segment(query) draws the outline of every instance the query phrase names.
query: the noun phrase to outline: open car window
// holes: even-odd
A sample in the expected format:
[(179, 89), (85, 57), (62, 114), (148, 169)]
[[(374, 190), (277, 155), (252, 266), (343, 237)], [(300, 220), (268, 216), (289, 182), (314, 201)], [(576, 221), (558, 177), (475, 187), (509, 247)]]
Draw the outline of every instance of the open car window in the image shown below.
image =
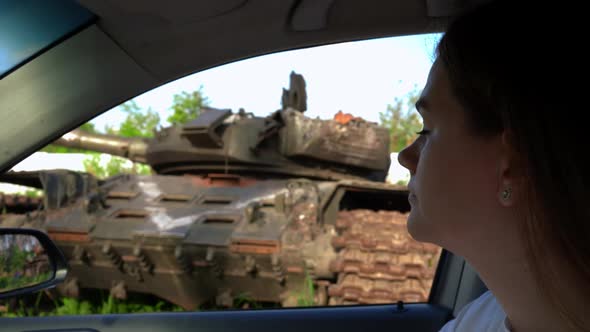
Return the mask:
[(272, 54), (221, 66), (177, 80), (134, 98), (93, 119), (34, 154), (0, 177), (2, 185), (0, 227), (30, 227), (44, 229), (65, 253), (71, 269), (66, 281), (56, 289), (0, 304), (0, 315), (11, 316), (209, 310), (369, 304), (428, 301), (441, 251), (440, 247), (414, 241), (406, 231), (408, 173), (397, 164), (396, 153), (416, 138), (422, 123), (413, 106), (425, 81), (438, 35), (418, 35), (356, 42)]

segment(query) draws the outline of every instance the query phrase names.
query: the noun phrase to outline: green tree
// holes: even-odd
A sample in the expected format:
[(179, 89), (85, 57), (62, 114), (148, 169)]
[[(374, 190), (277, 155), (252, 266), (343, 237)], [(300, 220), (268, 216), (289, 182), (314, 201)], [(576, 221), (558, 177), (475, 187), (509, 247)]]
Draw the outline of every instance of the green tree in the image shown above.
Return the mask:
[(88, 153), (88, 157), (83, 160), (84, 167), (87, 172), (99, 178), (104, 178), (118, 174), (127, 173), (143, 175), (147, 175), (151, 174), (151, 169), (148, 165), (132, 162), (124, 158), (116, 156), (110, 156), (106, 162), (101, 162), (101, 153)]
[(160, 118), (158, 114), (149, 107), (145, 112), (138, 106), (134, 99), (121, 105), (120, 106), (120, 110), (128, 114), (117, 130), (112, 127), (108, 127), (104, 129), (108, 133), (125, 137), (154, 137), (154, 131), (160, 123)]
[(203, 106), (208, 106), (209, 102), (207, 97), (205, 97), (202, 91), (202, 85), (199, 89), (189, 93), (185, 91), (174, 95), (173, 104), (171, 108), (173, 112), (166, 120), (173, 125), (184, 124), (198, 117)]
[(420, 116), (415, 110), (414, 106), (420, 95), (421, 91), (416, 88), (401, 98), (395, 98), (393, 104), (388, 104), (385, 112), (380, 112), (380, 123), (389, 130), (390, 136), (390, 152), (398, 152), (411, 143), (417, 138), (418, 134), (422, 127), (422, 122)]

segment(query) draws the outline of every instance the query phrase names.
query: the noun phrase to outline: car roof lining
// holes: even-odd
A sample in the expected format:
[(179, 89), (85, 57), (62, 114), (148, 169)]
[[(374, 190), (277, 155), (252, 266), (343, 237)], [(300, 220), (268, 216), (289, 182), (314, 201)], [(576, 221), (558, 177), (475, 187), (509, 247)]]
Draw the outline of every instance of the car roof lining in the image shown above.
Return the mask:
[(124, 1), (79, 0), (79, 2), (98, 15), (100, 28), (142, 66), (156, 77), (166, 82), (192, 73), (237, 60), (274, 52), (340, 42), (390, 36), (439, 32), (444, 29), (446, 17), (439, 14), (453, 11), (445, 8), (452, 5), (454, 1), (438, 1), (449, 5), (429, 5), (430, 1), (330, 0), (266, 1), (227, 0), (211, 2), (177, 1), (177, 9), (159, 12), (160, 2), (155, 0), (143, 1)]

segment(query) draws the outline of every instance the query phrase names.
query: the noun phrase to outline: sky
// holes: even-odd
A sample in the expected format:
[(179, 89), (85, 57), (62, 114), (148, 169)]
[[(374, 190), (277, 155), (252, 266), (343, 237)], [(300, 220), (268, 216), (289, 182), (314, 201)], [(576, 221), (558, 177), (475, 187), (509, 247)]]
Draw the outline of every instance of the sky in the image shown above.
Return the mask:
[[(264, 116), (280, 108), (282, 88), (288, 88), (290, 71), (302, 74), (306, 82), (308, 101), (307, 116), (329, 119), (339, 111), (362, 117), (369, 121), (378, 122), (379, 116), (396, 97), (402, 97), (409, 92), (423, 87), (433, 60), (433, 53), (440, 34), (372, 39), (367, 41), (350, 42), (277, 53), (239, 61), (197, 73), (172, 82), (138, 96), (134, 100), (143, 109), (150, 108), (159, 113), (163, 125), (167, 125), (165, 119), (170, 115), (173, 96), (183, 91), (191, 92), (201, 87), (211, 106), (217, 108), (229, 108), (235, 111), (242, 108), (257, 115)], [(105, 125), (116, 126), (126, 117), (117, 107), (90, 121), (99, 129), (103, 129)]]

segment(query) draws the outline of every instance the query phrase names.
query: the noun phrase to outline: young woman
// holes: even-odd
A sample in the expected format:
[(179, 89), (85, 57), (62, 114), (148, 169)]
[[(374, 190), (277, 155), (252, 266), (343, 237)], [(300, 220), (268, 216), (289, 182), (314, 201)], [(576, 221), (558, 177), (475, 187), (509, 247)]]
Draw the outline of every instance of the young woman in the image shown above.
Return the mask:
[[(437, 47), (437, 56), (421, 96), (416, 106), (423, 118), (424, 127), (416, 141), (400, 153), (399, 162), (410, 170), (410, 201), (412, 208), (408, 223), (409, 232), (416, 240), (435, 243), (465, 258), (478, 272), (490, 290), (462, 310), (442, 331), (590, 331), (590, 201), (590, 169), (586, 151), (590, 145), (590, 136), (583, 116), (589, 103), (581, 85), (576, 85), (586, 61), (582, 62), (582, 29), (576, 27), (575, 8), (566, 8), (564, 12), (538, 2), (526, 4), (548, 8), (522, 8), (514, 1), (494, 1), (466, 13), (453, 21)], [(557, 23), (556, 18), (568, 16), (570, 21)]]

